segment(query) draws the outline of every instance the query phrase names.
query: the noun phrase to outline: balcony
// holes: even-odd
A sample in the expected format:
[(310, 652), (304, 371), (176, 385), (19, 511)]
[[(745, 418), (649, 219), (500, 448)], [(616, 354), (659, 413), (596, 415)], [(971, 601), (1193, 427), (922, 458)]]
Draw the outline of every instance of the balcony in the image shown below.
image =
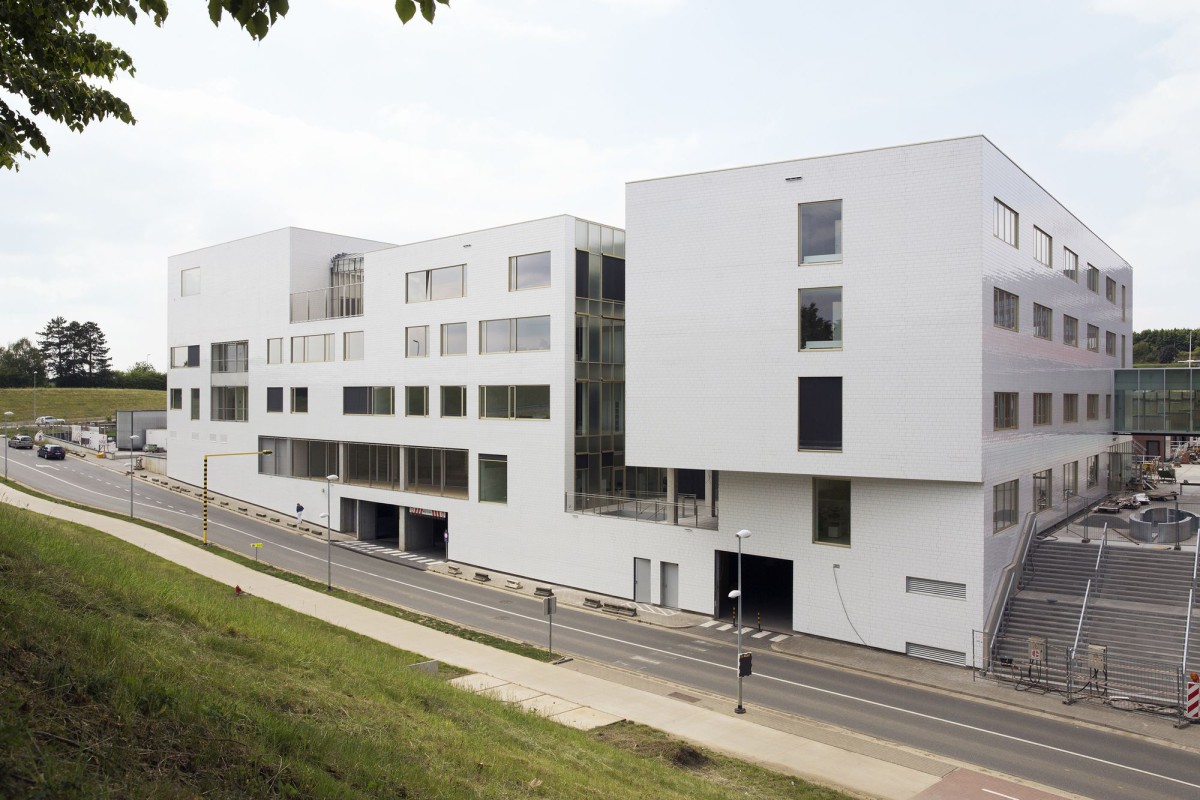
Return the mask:
[(717, 509), (692, 495), (680, 495), (673, 502), (664, 496), (599, 495), (570, 492), (565, 495), (565, 511), (572, 513), (584, 513), (626, 520), (665, 524), (710, 530), (718, 530)]
[(364, 312), (364, 283), (359, 282), (290, 294), (290, 321), (294, 323), (336, 318), (361, 316)]

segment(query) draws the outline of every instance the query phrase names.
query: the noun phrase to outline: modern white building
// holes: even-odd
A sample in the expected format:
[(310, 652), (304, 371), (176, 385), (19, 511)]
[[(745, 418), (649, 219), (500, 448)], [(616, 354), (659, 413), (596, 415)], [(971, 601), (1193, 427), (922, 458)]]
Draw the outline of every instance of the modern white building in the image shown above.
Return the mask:
[(623, 230), (562, 216), (401, 246), (288, 228), (170, 258), (169, 464), (171, 477), (199, 484), (204, 454), (271, 449), (271, 456), (220, 459), (209, 472), (212, 489), (286, 512), (301, 502), (311, 519), (324, 509), (328, 474), (334, 527), (367, 538), (396, 538), (403, 549), (438, 549), (446, 531), (452, 560), (619, 597), (727, 616), (738, 531), (744, 528), (744, 614), (766, 625), (953, 661), (966, 661), (974, 630), (982, 628), (1028, 512), (1107, 492), (1114, 373), (1130, 352), (1131, 271), (1127, 263), (984, 137), (960, 139), (630, 183), (627, 189), (627, 244)]

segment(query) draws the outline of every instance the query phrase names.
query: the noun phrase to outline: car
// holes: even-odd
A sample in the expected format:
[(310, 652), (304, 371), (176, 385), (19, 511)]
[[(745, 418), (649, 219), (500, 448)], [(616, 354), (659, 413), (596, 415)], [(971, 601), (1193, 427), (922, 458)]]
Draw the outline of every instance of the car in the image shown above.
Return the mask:
[(49, 460), (64, 460), (66, 452), (63, 446), (55, 444), (42, 444), (37, 451), (37, 457)]
[(32, 438), (26, 435), (16, 435), (18, 436), (13, 436), (8, 439), (8, 447), (20, 449), (32, 449), (33, 445), (33, 441)]
[(64, 419), (51, 416), (40, 416), (35, 420), (35, 424), (42, 426), (47, 425), (62, 424), (66, 423)]

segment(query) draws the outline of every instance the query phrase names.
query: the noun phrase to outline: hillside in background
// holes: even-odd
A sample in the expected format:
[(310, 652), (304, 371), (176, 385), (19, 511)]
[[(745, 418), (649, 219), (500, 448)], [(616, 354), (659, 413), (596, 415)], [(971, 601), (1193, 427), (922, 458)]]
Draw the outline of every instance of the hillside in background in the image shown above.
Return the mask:
[(1200, 329), (1180, 329), (1149, 329), (1133, 333), (1133, 361), (1135, 365), (1156, 365), (1171, 364), (1189, 357), (1189, 342), (1192, 347), (1190, 358), (1195, 359), (1200, 351)]
[(77, 388), (0, 388), (0, 412), (12, 411), (11, 423), (15, 425), (30, 425), (37, 416), (53, 416), (65, 419), (69, 423), (111, 420), (116, 410), (166, 410), (167, 394), (165, 390)]

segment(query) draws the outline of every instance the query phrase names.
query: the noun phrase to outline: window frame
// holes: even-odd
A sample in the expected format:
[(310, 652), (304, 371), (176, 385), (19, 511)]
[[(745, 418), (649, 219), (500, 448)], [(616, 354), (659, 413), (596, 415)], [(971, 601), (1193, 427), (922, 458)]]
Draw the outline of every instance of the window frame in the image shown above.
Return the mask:
[(289, 413), (296, 414), (304, 414), (308, 413), (309, 407), (309, 399), (308, 387), (289, 387)]
[[(797, 451), (802, 452), (816, 452), (835, 453), (844, 451), (844, 380), (842, 376), (799, 376), (797, 386)], [(810, 412), (806, 426), (805, 405), (806, 395), (814, 402), (815, 410)], [(836, 385), (836, 400), (833, 394)]]
[(1033, 308), (1033, 335), (1037, 338), (1053, 341), (1053, 309), (1042, 305), (1038, 303), (1034, 303)]
[(283, 413), (284, 399), (282, 386), (272, 387), (266, 387), (266, 413)]
[[(998, 287), (993, 287), (993, 326), (999, 328), (1019, 333), (1020, 319), (1019, 296)], [(1009, 316), (1012, 324), (1007, 324)]]
[[(440, 326), (440, 356), (464, 356), (468, 354), (469, 342), (469, 330), (468, 323), (464, 322), (458, 322), (454, 323), (442, 323)], [(447, 344), (449, 340), (448, 335), (450, 329), (459, 327), (461, 325), (462, 333), (462, 347), (461, 351), (453, 351), (449, 350)]]
[(1062, 326), (1063, 328), (1063, 344), (1069, 346), (1078, 348), (1078, 333), (1079, 321), (1077, 318), (1064, 314)]
[(279, 364), (286, 363), (283, 358), (283, 347), (284, 337), (267, 338), (267, 364)]
[[(843, 198), (820, 201), (812, 201), (798, 204), (798, 262), (800, 266), (843, 263), (844, 259), (844, 243), (842, 231), (842, 225), (844, 218), (844, 211)], [(833, 239), (837, 253), (805, 255), (805, 245), (804, 220), (806, 208), (813, 209), (818, 206), (831, 206), (837, 203), (837, 217), (834, 222)]]
[(429, 389), (428, 385), (418, 386), (405, 385), (405, 417), (429, 417)]
[(1105, 299), (1112, 304), (1116, 306), (1117, 300), (1116, 291), (1117, 283), (1112, 277), (1106, 276), (1105, 279)]
[(1077, 284), (1079, 279), (1079, 258), (1077, 254), (1069, 248), (1064, 246), (1063, 249), (1063, 258), (1065, 263), (1062, 270), (1063, 275)]
[(1062, 416), (1062, 424), (1068, 424), (1077, 423), (1079, 415), (1079, 397), (1078, 393), (1063, 393)]
[(1086, 419), (1089, 421), (1095, 421), (1099, 419), (1099, 393), (1088, 393), (1086, 396)]
[(1099, 337), (1100, 331), (1099, 327), (1089, 323), (1086, 327), (1087, 336), (1086, 337), (1087, 350), (1099, 353)]
[(993, 431), (1000, 431), (1019, 430), (1020, 423), (1019, 416), (1019, 392), (998, 392), (993, 392)]
[(1088, 262), (1086, 276), (1086, 285), (1088, 289), (1094, 293), (1099, 294), (1099, 282), (1100, 270)]
[(1016, 478), (993, 486), (993, 534), (1006, 530), (1016, 525), (1019, 519), (1019, 493), (1020, 479)]
[(174, 387), (169, 389), (169, 410), (183, 410), (183, 398), (182, 387)]
[[(429, 325), (417, 325), (405, 327), (405, 358), (428, 358), (430, 354), (428, 345), (429, 335)], [(418, 342), (415, 352), (412, 346), (413, 342)], [(421, 352), (423, 347), (424, 353)]]
[(1034, 393), (1033, 398), (1033, 419), (1032, 423), (1035, 427), (1040, 426), (1053, 425), (1053, 417), (1052, 413), (1053, 405), (1053, 393)]
[(1035, 225), (1033, 228), (1034, 232), (1034, 256), (1037, 261), (1047, 267), (1053, 269), (1053, 237), (1045, 231)]
[[(477, 459), (477, 501), (483, 503), (492, 503), (498, 505), (508, 505), (508, 456), (504, 455), (479, 453)], [(485, 495), (485, 476), (492, 480), (494, 475), (500, 475), (502, 482), (502, 496), (498, 498), (491, 495), (490, 491)], [(485, 468), (485, 464), (504, 464), (502, 469), (494, 466)], [(490, 485), (486, 487), (489, 491), (495, 487)]]
[(180, 297), (196, 296), (201, 294), (202, 287), (201, 280), (202, 276), (200, 266), (180, 270)]
[[(853, 482), (847, 479), (813, 476), (811, 484), (812, 508), (812, 543), (817, 544), (847, 547), (852, 546), (852, 535)], [(835, 487), (840, 491), (844, 486), (845, 498), (837, 497), (822, 498), (822, 489), (834, 489)], [(822, 500), (835, 504), (839, 507), (822, 509)], [(845, 520), (841, 519), (844, 511)], [(831, 520), (838, 524), (831, 525)]]
[[(526, 317), (497, 318), (479, 321), (479, 355), (489, 355), (526, 352), (546, 352), (552, 349), (552, 321), (550, 315), (537, 315)], [(543, 319), (546, 326), (546, 347), (530, 347), (521, 345), (520, 322), (538, 321), (540, 325)], [(507, 349), (489, 349), (488, 332), (489, 325), (503, 323), (505, 328), (505, 333), (504, 337), (507, 341)]]
[[(798, 289), (798, 350), (802, 352), (824, 350), (839, 350), (843, 348), (843, 307), (843, 286), (827, 286), (825, 287), (807, 287)], [(838, 299), (830, 301), (831, 309), (831, 319), (827, 320), (818, 316), (813, 324), (822, 323), (829, 325), (832, 339), (806, 340), (806, 329), (804, 317), (805, 307), (804, 296), (806, 292), (813, 293), (835, 291)]]
[[(440, 418), (467, 418), (467, 385), (442, 385), (440, 388)], [(457, 395), (459, 399), (461, 413), (457, 414), (446, 414), (447, 402), (447, 398), (453, 395)]]
[(342, 361), (354, 361), (365, 360), (365, 331), (360, 330), (358, 331), (349, 331), (343, 332)]
[[(420, 303), (462, 298), (467, 296), (467, 265), (464, 263), (455, 265), (408, 272), (405, 276), (405, 303)], [(436, 274), (446, 272), (458, 269), (457, 294), (449, 294), (442, 296), (435, 296), (435, 287), (439, 285)], [(424, 296), (416, 299), (413, 298), (414, 277), (422, 288)], [(451, 282), (444, 285), (450, 286), (455, 284)]]
[(194, 345), (172, 346), (170, 352), (170, 368), (198, 368), (200, 365), (200, 345)]
[[(333, 333), (291, 336), (290, 349), (291, 363), (328, 363), (335, 360), (335, 346)], [(315, 358), (317, 347), (319, 341), (322, 358)], [(301, 357), (296, 359), (298, 350)]]
[(1019, 250), (1019, 213), (998, 199), (994, 197), (993, 220), (993, 233), (995, 238)]
[[(509, 292), (515, 292), (550, 287), (552, 283), (553, 259), (551, 251), (533, 252), (509, 257)], [(530, 259), (545, 255), (546, 267), (544, 283), (534, 283), (526, 285), (520, 285), (520, 270), (521, 260)]]

